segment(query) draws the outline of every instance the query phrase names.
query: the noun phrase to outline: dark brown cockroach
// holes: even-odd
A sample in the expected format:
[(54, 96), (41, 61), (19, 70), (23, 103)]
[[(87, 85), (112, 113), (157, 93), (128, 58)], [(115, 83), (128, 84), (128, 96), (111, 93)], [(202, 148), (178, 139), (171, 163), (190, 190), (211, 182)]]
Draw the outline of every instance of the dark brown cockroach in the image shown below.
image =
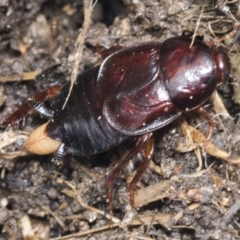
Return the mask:
[[(129, 186), (131, 203), (134, 206), (134, 198), (133, 189), (145, 170), (152, 155), (152, 140), (150, 136), (152, 132), (169, 124), (184, 113), (193, 111), (203, 105), (215, 90), (218, 84), (225, 82), (230, 78), (231, 66), (230, 61), (225, 49), (221, 47), (209, 46), (196, 38), (191, 46), (192, 39), (183, 36), (167, 39), (163, 43), (155, 42), (148, 42), (120, 49), (106, 58), (101, 65), (88, 70), (79, 75), (70, 97), (64, 109), (62, 108), (69, 90), (69, 82), (62, 86), (53, 86), (42, 94), (51, 94), (52, 101), (50, 109), (46, 108), (38, 95), (30, 100), (30, 104), (42, 115), (47, 117), (49, 121), (35, 130), (29, 137), (26, 143), (26, 148), (29, 152), (42, 155), (55, 152), (54, 159), (62, 158), (65, 153), (77, 156), (88, 156), (103, 152), (119, 144), (130, 137), (135, 136), (135, 147), (128, 152), (127, 156), (120, 161), (118, 165), (108, 177), (108, 196), (111, 208), (113, 182), (115, 178), (119, 176), (122, 170), (137, 153), (141, 152), (145, 159), (136, 174)], [(4, 123), (9, 124), (18, 114), (13, 114)]]

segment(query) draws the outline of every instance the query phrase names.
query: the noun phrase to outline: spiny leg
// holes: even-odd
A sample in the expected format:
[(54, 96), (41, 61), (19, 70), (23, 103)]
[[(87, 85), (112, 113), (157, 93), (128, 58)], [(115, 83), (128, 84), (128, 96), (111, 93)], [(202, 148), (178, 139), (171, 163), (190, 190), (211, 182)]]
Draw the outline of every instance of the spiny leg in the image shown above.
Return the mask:
[[(135, 157), (138, 153), (142, 151), (142, 150), (145, 146), (147, 141), (148, 141), (150, 134), (146, 134), (136, 138), (136, 142), (134, 147), (132, 149), (131, 148), (127, 154), (118, 164), (109, 175), (107, 180), (108, 190), (108, 194), (107, 194), (109, 202), (110, 214), (111, 218), (113, 215), (113, 203), (112, 205), (113, 197), (113, 188), (114, 180), (119, 177), (122, 171), (128, 164), (131, 159)], [(136, 184), (136, 179), (138, 181), (141, 177), (143, 173), (147, 166), (146, 164), (146, 167), (142, 168), (141, 173), (139, 170), (139, 173), (137, 177), (135, 179), (131, 188), (133, 188)], [(149, 162), (148, 160), (147, 164)], [(134, 197), (133, 200), (134, 202)]]
[[(33, 108), (29, 101), (27, 102), (25, 102), (20, 108), (5, 119), (1, 124), (3, 126), (7, 126), (15, 124), (26, 117)], [(61, 87), (62, 86), (58, 84), (50, 87), (44, 91), (42, 91), (38, 93), (34, 96), (31, 99), (32, 102), (43, 102), (47, 100), (48, 99), (54, 98), (60, 89)]]
[(137, 171), (132, 180), (129, 184), (130, 199), (130, 203), (133, 208), (134, 208), (134, 204), (135, 194), (134, 195), (135, 188), (138, 182), (139, 181), (146, 170), (153, 155), (154, 149), (154, 139), (152, 135), (153, 134), (148, 134), (146, 139), (145, 140), (145, 147), (141, 152), (141, 154), (143, 158), (143, 160), (141, 164), (138, 168)]

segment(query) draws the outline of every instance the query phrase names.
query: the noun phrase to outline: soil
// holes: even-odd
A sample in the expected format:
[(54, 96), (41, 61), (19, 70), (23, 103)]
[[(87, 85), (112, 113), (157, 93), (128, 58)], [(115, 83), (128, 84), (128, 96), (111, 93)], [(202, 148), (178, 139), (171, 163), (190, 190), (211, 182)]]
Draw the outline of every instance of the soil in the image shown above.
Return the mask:
[[(214, 119), (215, 125), (210, 140), (206, 141), (209, 125), (202, 114), (191, 114), (179, 119), (167, 127), (154, 132), (155, 144), (154, 156), (137, 187), (135, 198), (135, 208), (131, 210), (127, 185), (142, 160), (137, 158), (122, 173), (121, 178), (115, 180), (112, 225), (110, 223), (106, 181), (108, 175), (124, 153), (129, 145), (125, 143), (105, 153), (88, 158), (68, 156), (64, 157), (62, 166), (58, 166), (51, 162), (52, 156), (39, 156), (35, 155), (19, 156), (23, 149), (26, 135), (46, 120), (37, 115), (29, 114), (8, 128), (2, 128), (1, 138), (0, 167), (1, 172), (0, 189), (0, 239), (169, 239), (222, 239), (229, 240), (240, 238), (240, 178), (238, 168), (240, 161), (239, 114), (239, 89), (228, 83), (219, 87), (218, 91), (222, 100), (207, 101), (205, 108)], [(19, 109), (26, 99), (56, 83), (62, 84), (69, 81), (74, 62), (75, 43), (84, 21), (83, 1), (50, 0), (42, 0), (0, 0), (0, 64), (1, 70), (0, 101), (1, 107), (0, 117), (2, 121), (11, 113)], [(225, 6), (224, 1), (213, 1), (181, 0), (177, 1), (135, 0), (118, 0), (112, 1), (100, 0), (94, 5), (92, 22), (86, 34), (84, 48), (79, 69), (79, 73), (101, 63), (103, 55), (112, 47), (125, 46), (151, 41), (160, 42), (170, 37), (195, 32), (207, 42), (214, 42), (220, 44), (217, 40), (222, 38), (222, 46), (228, 45), (236, 28), (239, 11), (238, 1)], [(239, 79), (239, 45), (238, 40), (229, 54), (232, 62), (232, 75)], [(28, 74), (32, 76), (43, 71), (35, 80), (30, 81)], [(191, 132), (192, 142), (188, 138), (187, 130)], [(218, 111), (221, 102), (225, 106)]]

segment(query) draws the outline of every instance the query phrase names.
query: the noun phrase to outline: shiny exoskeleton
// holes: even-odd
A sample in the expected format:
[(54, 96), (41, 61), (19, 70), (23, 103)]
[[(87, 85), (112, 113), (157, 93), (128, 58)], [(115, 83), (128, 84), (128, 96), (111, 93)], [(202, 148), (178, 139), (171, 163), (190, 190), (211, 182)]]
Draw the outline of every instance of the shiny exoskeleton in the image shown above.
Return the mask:
[[(62, 87), (54, 99), (51, 108), (53, 114), (44, 131), (48, 137), (59, 141), (61, 152), (82, 156), (91, 155), (105, 151), (131, 136), (142, 135), (163, 127), (170, 123), (183, 113), (200, 107), (211, 95), (219, 83), (229, 79), (231, 67), (229, 58), (225, 50), (221, 48), (209, 47), (201, 41), (195, 40), (190, 48), (191, 39), (184, 37), (176, 37), (168, 39), (162, 43), (150, 42), (124, 48), (107, 57), (100, 66), (91, 69), (79, 75), (70, 97), (65, 108), (62, 107), (69, 90), (69, 82)], [(40, 154), (46, 154), (43, 149), (35, 151), (35, 146), (38, 142), (30, 136), (30, 140), (26, 144), (28, 150)], [(58, 150), (53, 148), (52, 152)]]
[[(108, 195), (111, 205), (113, 180), (118, 177), (122, 169), (134, 155), (141, 151), (144, 146), (150, 142), (149, 133), (167, 125), (186, 112), (192, 111), (202, 106), (215, 90), (217, 85), (229, 79), (231, 68), (230, 60), (225, 50), (220, 47), (211, 47), (198, 40), (193, 41), (189, 38), (183, 36), (168, 39), (162, 43), (154, 42), (149, 42), (120, 49), (106, 58), (100, 66), (90, 69), (79, 75), (69, 99), (64, 109), (62, 108), (68, 93), (70, 83), (65, 84), (62, 88), (53, 89), (57, 96), (53, 94), (50, 109), (45, 109), (43, 104), (37, 101), (37, 97), (31, 100), (34, 109), (49, 118), (49, 122), (36, 129), (30, 136), (26, 143), (26, 150), (38, 154), (47, 154), (55, 151), (55, 158), (60, 158), (66, 153), (78, 156), (87, 156), (102, 152), (119, 144), (131, 136), (136, 136), (136, 149), (131, 150), (127, 156), (121, 161), (117, 167), (109, 176), (108, 180), (109, 190)], [(152, 153), (151, 147), (148, 147), (146, 160), (130, 184), (131, 203), (134, 204), (132, 191), (146, 168)]]

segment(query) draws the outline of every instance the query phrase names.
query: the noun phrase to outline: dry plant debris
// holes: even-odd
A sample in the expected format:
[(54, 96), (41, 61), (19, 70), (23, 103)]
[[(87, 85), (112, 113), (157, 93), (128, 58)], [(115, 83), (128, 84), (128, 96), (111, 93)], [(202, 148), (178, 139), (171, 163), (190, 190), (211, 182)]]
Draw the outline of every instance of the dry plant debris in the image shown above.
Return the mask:
[[(207, 141), (206, 134), (208, 126), (202, 123), (202, 119), (192, 115), (180, 126), (179, 121), (167, 128), (155, 133), (156, 147), (152, 161), (138, 186), (135, 196), (136, 209), (129, 208), (128, 193), (126, 181), (128, 173), (123, 174), (116, 182), (116, 193), (114, 199), (114, 213), (112, 229), (109, 225), (108, 207), (105, 180), (111, 166), (110, 162), (117, 162), (119, 155), (116, 149), (105, 154), (88, 159), (67, 157), (64, 168), (58, 168), (50, 163), (51, 157), (27, 156), (25, 151), (21, 149), (28, 134), (41, 121), (37, 117), (26, 121), (23, 131), (13, 127), (11, 132), (3, 129), (0, 138), (0, 166), (1, 170), (0, 193), (0, 239), (118, 239), (134, 238), (139, 239), (239, 239), (240, 232), (239, 223), (239, 191), (240, 185), (239, 166), (240, 160), (239, 115), (239, 90), (234, 86), (234, 96), (231, 83), (220, 87), (219, 96), (216, 93), (209, 108), (216, 122), (212, 137)], [(41, 81), (23, 81), (33, 79), (40, 69), (46, 69), (50, 66), (61, 63), (60, 70), (64, 75), (64, 81), (70, 80), (72, 69), (72, 63), (76, 58), (75, 42), (83, 25), (84, 19), (83, 3), (78, 1), (14, 1), (4, 1), (0, 4), (1, 32), (0, 42), (1, 86), (1, 119), (19, 107), (21, 100), (48, 86), (49, 82)], [(124, 46), (147, 41), (161, 41), (172, 36), (181, 35), (184, 30), (188, 30), (204, 37), (204, 41), (220, 44), (217, 37), (227, 46), (231, 35), (238, 25), (239, 3), (235, 1), (215, 1), (215, 5), (207, 1), (182, 0), (169, 2), (144, 0), (134, 1), (109, 1), (99, 0), (93, 9), (92, 20), (85, 24), (84, 36), (85, 45), (80, 44), (82, 52), (78, 69), (88, 69), (101, 61), (101, 51), (111, 47)], [(239, 78), (239, 47), (237, 44), (231, 54), (234, 77)], [(52, 83), (60, 79), (46, 75), (46, 79)], [(129, 172), (134, 171), (136, 166), (132, 165), (128, 167)]]

